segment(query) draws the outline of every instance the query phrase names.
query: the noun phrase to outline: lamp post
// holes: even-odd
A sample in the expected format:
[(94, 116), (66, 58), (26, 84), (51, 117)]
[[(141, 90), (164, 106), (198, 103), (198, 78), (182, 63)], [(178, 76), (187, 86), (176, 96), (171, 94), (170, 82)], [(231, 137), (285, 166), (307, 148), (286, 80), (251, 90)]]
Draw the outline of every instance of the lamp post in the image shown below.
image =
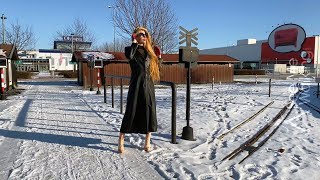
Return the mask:
[(5, 44), (5, 33), (4, 20), (5, 20), (8, 18), (4, 16), (4, 15), (3, 13), (1, 17), (2, 21), (2, 32), (3, 44)]
[(114, 35), (113, 44), (114, 47), (113, 48), (114, 53), (115, 51), (115, 26), (114, 19), (115, 9), (120, 7), (118, 6), (108, 6), (108, 8), (112, 8), (113, 10), (112, 15), (113, 23), (113, 27), (114, 33), (113, 31)]
[(74, 33), (71, 33), (71, 40), (72, 46), (71, 44), (72, 48), (71, 46), (72, 53), (73, 55), (74, 49), (73, 41)]
[[(72, 48), (71, 46), (72, 55), (73, 57), (74, 49), (73, 38), (75, 34), (73, 33), (71, 33), (71, 44)], [(75, 70), (75, 64), (72, 66), (74, 66), (73, 69), (73, 73)]]

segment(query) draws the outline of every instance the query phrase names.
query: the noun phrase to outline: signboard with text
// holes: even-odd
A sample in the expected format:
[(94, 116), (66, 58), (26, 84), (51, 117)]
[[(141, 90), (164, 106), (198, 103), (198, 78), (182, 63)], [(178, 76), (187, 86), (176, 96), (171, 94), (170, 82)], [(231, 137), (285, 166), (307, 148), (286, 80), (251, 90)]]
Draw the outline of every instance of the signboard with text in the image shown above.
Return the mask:
[(74, 42), (83, 42), (83, 37), (81, 36), (63, 36), (63, 41), (72, 41), (72, 38)]

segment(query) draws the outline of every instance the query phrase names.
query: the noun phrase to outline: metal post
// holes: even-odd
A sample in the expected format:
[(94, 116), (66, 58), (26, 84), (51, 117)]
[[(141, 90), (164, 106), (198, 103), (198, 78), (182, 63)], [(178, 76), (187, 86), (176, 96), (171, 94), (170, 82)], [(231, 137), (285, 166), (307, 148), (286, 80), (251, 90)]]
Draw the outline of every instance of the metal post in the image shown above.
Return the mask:
[(317, 62), (316, 67), (316, 76), (318, 79), (318, 73), (319, 75), (318, 71), (319, 57), (319, 50), (320, 46), (319, 48), (320, 44), (320, 35), (318, 35), (318, 42), (317, 55), (317, 59), (316, 64)]
[(271, 77), (269, 80), (269, 97), (271, 97)]
[(3, 44), (5, 44), (5, 31), (4, 20), (5, 20), (8, 18), (4, 16), (4, 15), (3, 13), (1, 17), (2, 21), (2, 32)]
[(171, 134), (172, 139), (172, 143), (174, 144), (178, 143), (176, 141), (176, 89), (175, 84), (171, 83), (172, 93), (172, 120), (171, 124), (172, 130), (171, 129), (172, 136)]
[(186, 105), (186, 113), (187, 127), (190, 127), (189, 120), (190, 122), (190, 87), (191, 81), (190, 83), (191, 78), (190, 71), (190, 67), (191, 63), (189, 61), (189, 67), (187, 69), (187, 87), (186, 102), (187, 100)]
[(212, 82), (212, 89), (213, 91), (214, 83), (214, 77), (213, 75)]
[(100, 95), (101, 94), (100, 87), (100, 68), (98, 68), (97, 71), (97, 89), (98, 87), (97, 91), (97, 95)]
[[(73, 37), (74, 35), (75, 34), (71, 33), (71, 37), (72, 45), (71, 44), (72, 48), (71, 46), (72, 54), (72, 55), (71, 58), (72, 58), (74, 51)], [(75, 70), (75, 64), (73, 64), (74, 68), (73, 66), (73, 73)]]
[[(113, 27), (114, 31), (114, 38), (113, 42), (114, 44), (114, 48), (113, 52), (116, 52), (115, 46), (116, 48), (115, 43), (115, 24), (113, 25), (114, 29)], [(113, 9), (113, 13), (114, 15), (114, 11)], [(114, 7), (114, 9), (115, 9), (115, 8)]]
[(90, 91), (93, 91), (93, 84), (92, 86), (93, 81), (93, 77), (92, 73), (93, 67), (92, 69), (92, 65), (91, 63), (90, 72), (90, 82), (91, 80), (90, 85)]
[(317, 94), (317, 99), (319, 96), (319, 92), (320, 94), (319, 89), (320, 89), (319, 86), (320, 83), (318, 83)]
[(1, 75), (1, 100), (4, 100), (5, 98), (5, 83), (4, 72), (4, 68), (2, 68), (0, 69)]
[(120, 112), (122, 115), (123, 111), (123, 80), (121, 77), (120, 82)]
[(118, 6), (114, 7), (116, 6), (108, 6), (108, 8), (112, 8), (113, 10), (112, 14), (113, 18), (112, 16), (113, 21), (113, 25), (114, 35), (113, 45), (114, 43), (113, 52), (117, 51), (115, 49), (115, 24), (114, 20), (115, 10)]
[(186, 114), (187, 126), (183, 128), (182, 137), (182, 139), (189, 140), (194, 140), (193, 135), (193, 130), (191, 126), (190, 128), (190, 122), (189, 124), (190, 118), (190, 93), (191, 75), (191, 69), (190, 71), (191, 66), (191, 62), (188, 62), (187, 75), (187, 87), (186, 104)]
[(106, 88), (107, 80), (105, 76), (104, 79), (104, 103), (107, 103), (107, 97)]
[(112, 108), (114, 108), (114, 79), (112, 76), (111, 81), (112, 95)]
[(257, 75), (256, 73), (255, 80), (256, 85), (258, 83), (257, 80)]

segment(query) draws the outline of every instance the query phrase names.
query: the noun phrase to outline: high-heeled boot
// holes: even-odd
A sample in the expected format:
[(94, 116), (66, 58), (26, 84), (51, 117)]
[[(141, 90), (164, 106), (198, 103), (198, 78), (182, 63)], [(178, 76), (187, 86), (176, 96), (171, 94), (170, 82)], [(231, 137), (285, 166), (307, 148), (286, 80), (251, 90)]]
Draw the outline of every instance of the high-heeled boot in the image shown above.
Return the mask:
[(146, 135), (145, 142), (144, 150), (147, 152), (150, 152), (151, 150), (150, 140), (151, 138), (151, 133), (147, 133)]
[(124, 151), (124, 134), (122, 133), (120, 133), (119, 138), (118, 151), (119, 153), (123, 153)]

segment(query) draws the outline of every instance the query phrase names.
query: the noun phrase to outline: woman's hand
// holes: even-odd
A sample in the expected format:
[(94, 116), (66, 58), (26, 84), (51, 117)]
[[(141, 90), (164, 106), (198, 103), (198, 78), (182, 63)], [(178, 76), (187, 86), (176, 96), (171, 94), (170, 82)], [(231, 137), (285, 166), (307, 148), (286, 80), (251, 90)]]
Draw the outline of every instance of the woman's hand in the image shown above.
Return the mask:
[(132, 43), (137, 43), (136, 36), (137, 36), (134, 32), (131, 37), (132, 39)]

